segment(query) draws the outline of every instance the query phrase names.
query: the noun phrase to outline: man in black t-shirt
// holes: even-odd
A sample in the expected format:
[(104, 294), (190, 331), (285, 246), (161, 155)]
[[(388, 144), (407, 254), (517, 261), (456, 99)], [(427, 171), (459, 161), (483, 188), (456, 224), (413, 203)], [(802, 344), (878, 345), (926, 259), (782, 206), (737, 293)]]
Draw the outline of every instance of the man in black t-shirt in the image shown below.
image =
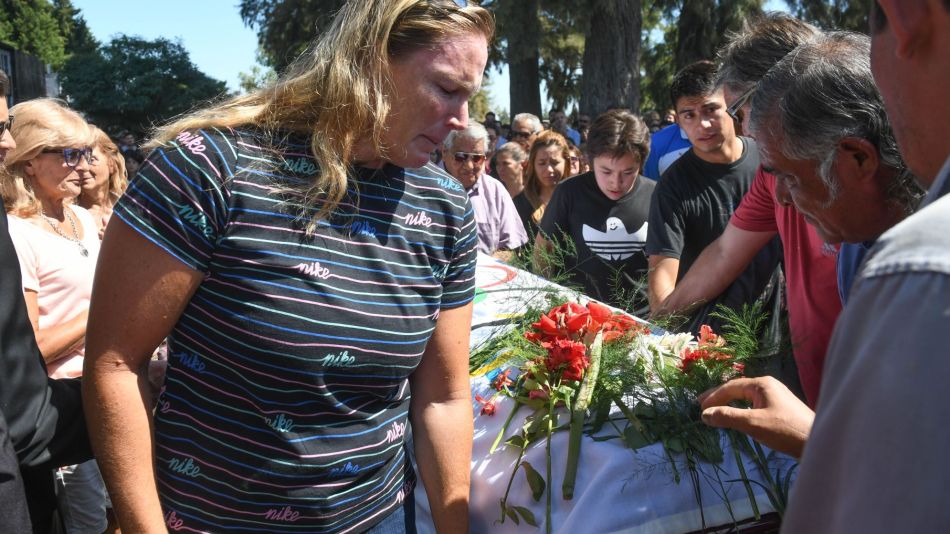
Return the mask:
[[(641, 315), (646, 312), (645, 276), (648, 263), (643, 248), (646, 242), (650, 199), (656, 183), (640, 175), (640, 170), (649, 153), (649, 131), (640, 119), (628, 111), (617, 110), (605, 113), (596, 119), (590, 130), (586, 148), (593, 170), (562, 182), (555, 190), (542, 218), (535, 250), (536, 262), (549, 272), (560, 268), (573, 284), (583, 288), (588, 296)], [(551, 254), (555, 247), (564, 252), (563, 265), (552, 265), (559, 254)]]
[[(671, 88), (671, 94), (677, 113), (677, 120), (692, 144), (692, 148), (668, 168), (655, 190), (650, 209), (650, 232), (646, 247), (649, 258), (649, 298), (651, 307), (656, 307), (666, 299), (706, 246), (713, 242), (725, 229), (734, 210), (749, 188), (759, 165), (758, 151), (753, 139), (736, 136), (734, 120), (727, 114), (722, 89), (715, 87), (716, 66), (710, 61), (700, 61), (686, 67), (675, 76)], [(706, 316), (719, 302), (737, 310), (745, 303), (752, 303), (768, 288), (781, 257), (780, 243), (774, 239), (756, 257), (746, 270), (720, 298), (697, 311), (688, 324), (689, 331), (697, 331), (702, 323), (715, 323)]]

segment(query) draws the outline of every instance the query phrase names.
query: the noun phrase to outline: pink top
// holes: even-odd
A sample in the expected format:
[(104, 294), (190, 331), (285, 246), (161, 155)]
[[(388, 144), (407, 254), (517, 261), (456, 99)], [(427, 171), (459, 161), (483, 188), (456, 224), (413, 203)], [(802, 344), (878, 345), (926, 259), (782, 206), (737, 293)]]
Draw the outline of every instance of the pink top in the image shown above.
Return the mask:
[(813, 409), (817, 402), (825, 355), (836, 320), (841, 310), (841, 302), (837, 291), (836, 260), (837, 252), (832, 246), (824, 243), (815, 230), (793, 206), (784, 206), (775, 200), (775, 176), (765, 172), (760, 167), (749, 190), (734, 213), (729, 223), (740, 229), (755, 232), (778, 231), (783, 244), (788, 299), (789, 325), (792, 337), (793, 349), (800, 381), (808, 403)]
[[(40, 329), (60, 324), (88, 309), (97, 257), (100, 249), (97, 226), (91, 214), (79, 206), (70, 206), (77, 222), (83, 229), (82, 243), (89, 253), (87, 257), (82, 256), (77, 244), (34, 224), (30, 221), (8, 214), (9, 229), (20, 263), (23, 289), (37, 292), (39, 314), (38, 321)], [(78, 377), (82, 375), (84, 345), (47, 366), (49, 375), (54, 378)]]

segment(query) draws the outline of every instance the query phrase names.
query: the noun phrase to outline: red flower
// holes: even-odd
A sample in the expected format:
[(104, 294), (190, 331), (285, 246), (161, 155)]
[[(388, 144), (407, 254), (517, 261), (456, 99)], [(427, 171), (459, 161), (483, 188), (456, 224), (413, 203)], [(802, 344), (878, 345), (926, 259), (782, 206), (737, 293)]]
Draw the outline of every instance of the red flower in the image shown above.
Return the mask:
[(706, 325), (702, 325), (700, 329), (699, 344), (700, 347), (721, 347), (725, 345), (725, 339), (715, 334), (710, 326)]
[(624, 336), (633, 335), (637, 335), (648, 332), (649, 328), (645, 325), (638, 322), (630, 316), (622, 314), (614, 314), (603, 324), (604, 342), (609, 342)]
[(589, 366), (589, 360), (587, 356), (587, 347), (584, 343), (567, 339), (556, 339), (551, 344), (547, 361), (547, 366), (550, 371), (555, 372), (560, 371), (563, 379), (578, 381), (582, 379), (584, 370)]
[(496, 410), (496, 406), (494, 400), (484, 398), (480, 395), (476, 394), (474, 399), (482, 405), (480, 413), (482, 415), (493, 416)]
[(492, 382), (492, 387), (499, 391), (513, 383), (510, 377), (511, 369), (507, 369), (502, 373), (498, 374)]
[(556, 307), (540, 318), (538, 322), (531, 325), (535, 332), (526, 332), (525, 337), (531, 341), (542, 342), (547, 342), (555, 338), (567, 337), (577, 339), (583, 336), (584, 332), (588, 325), (590, 313), (587, 308), (578, 304), (569, 302)]

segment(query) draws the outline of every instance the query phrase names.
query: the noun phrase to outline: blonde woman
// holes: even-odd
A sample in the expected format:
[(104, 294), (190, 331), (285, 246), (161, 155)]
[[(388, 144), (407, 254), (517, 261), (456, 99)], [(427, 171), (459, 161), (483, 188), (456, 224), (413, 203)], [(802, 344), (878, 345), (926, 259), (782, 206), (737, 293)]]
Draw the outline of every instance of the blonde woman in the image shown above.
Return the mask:
[(549, 130), (541, 133), (531, 146), (524, 178), (524, 187), (522, 192), (514, 198), (514, 202), (530, 239), (536, 236), (542, 216), (555, 188), (560, 181), (569, 176), (571, 152), (567, 140), (559, 133)]
[[(406, 433), (411, 419), (414, 453), (438, 531), (467, 533), (472, 421), (468, 375), (468, 344), (473, 293), (476, 233), (471, 206), (461, 185), (429, 163), (429, 153), (452, 131), (467, 126), (467, 102), (480, 85), (494, 22), (489, 12), (460, 0), (348, 1), (309, 52), (271, 87), (213, 106), (163, 128), (152, 143), (155, 148), (115, 208), (105, 239), (90, 317), (84, 391), (91, 434), (123, 531), (414, 532), (413, 469), (408, 457)], [(146, 377), (149, 354), (168, 336), (168, 373), (153, 416)]]
[(125, 160), (115, 143), (99, 128), (91, 126), (95, 139), (89, 171), (82, 183), (82, 189), (77, 203), (90, 212), (98, 225), (100, 239), (112, 214), (114, 204), (126, 189), (127, 184)]
[[(79, 195), (84, 174), (88, 173), (92, 154), (93, 135), (87, 124), (77, 113), (50, 99), (37, 99), (16, 105), (10, 111), (16, 118), (11, 131), (18, 145), (7, 153), (5, 169), (0, 170), (0, 183), (10, 231), (20, 264), (24, 297), (39, 349), (53, 378), (79, 377), (82, 373), (86, 324), (95, 267), (99, 249), (98, 230), (92, 214), (72, 202)], [(107, 499), (101, 476), (93, 460), (81, 464), (65, 467), (57, 471), (57, 479), (60, 484), (60, 510), (68, 532), (103, 532), (107, 526)]]

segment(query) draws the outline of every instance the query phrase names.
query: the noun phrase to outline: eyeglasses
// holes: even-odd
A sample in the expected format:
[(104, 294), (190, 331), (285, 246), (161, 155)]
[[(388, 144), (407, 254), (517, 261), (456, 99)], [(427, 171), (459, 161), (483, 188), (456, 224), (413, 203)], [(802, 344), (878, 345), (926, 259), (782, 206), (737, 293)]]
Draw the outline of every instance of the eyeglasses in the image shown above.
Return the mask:
[(485, 154), (480, 153), (476, 153), (456, 152), (454, 156), (455, 161), (460, 164), (464, 163), (470, 159), (476, 165), (481, 164), (486, 158)]
[(535, 133), (533, 132), (517, 131), (513, 130), (509, 132), (512, 139), (523, 138), (528, 139)]
[(4, 122), (0, 122), (0, 137), (2, 137), (6, 131), (11, 129), (13, 124), (14, 119), (14, 115), (9, 115), (8, 120)]
[(89, 165), (94, 163), (92, 154), (93, 150), (89, 147), (80, 149), (75, 148), (47, 149), (42, 150), (42, 153), (53, 153), (62, 154), (65, 163), (68, 167), (73, 168), (77, 167), (80, 162), (80, 158), (84, 158)]
[(751, 97), (757, 87), (757, 84), (751, 87), (747, 90), (732, 104), (726, 109), (726, 113), (735, 121), (738, 123), (742, 123), (742, 115), (740, 115), (740, 110), (747, 102)]

